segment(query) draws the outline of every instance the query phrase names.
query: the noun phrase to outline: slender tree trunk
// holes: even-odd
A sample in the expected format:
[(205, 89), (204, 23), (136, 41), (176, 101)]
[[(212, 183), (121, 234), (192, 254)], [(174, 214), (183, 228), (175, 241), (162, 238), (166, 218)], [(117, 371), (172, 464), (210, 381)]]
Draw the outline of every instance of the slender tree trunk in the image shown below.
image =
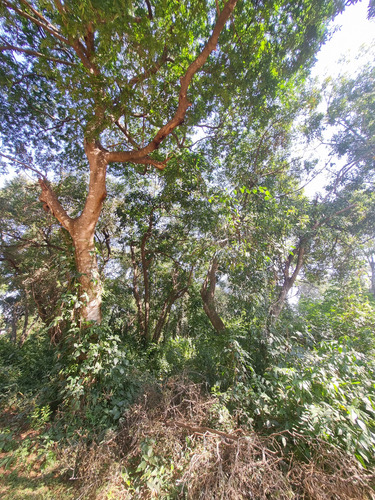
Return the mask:
[(287, 259), (285, 263), (283, 274), (284, 274), (284, 279), (279, 293), (278, 298), (272, 305), (270, 309), (270, 313), (271, 321), (276, 321), (280, 315), (285, 303), (288, 294), (290, 290), (293, 286), (300, 271), (302, 267), (305, 251), (305, 245), (303, 241), (301, 241), (297, 250), (297, 262), (294, 270), (291, 276), (290, 273), (290, 268), (292, 264), (294, 258), (294, 254), (290, 254)]
[[(296, 250), (293, 254), (290, 254), (286, 260), (283, 273), (284, 277), (283, 283), (280, 290), (277, 301), (271, 306), (269, 314), (271, 319), (271, 323), (277, 320), (285, 304), (288, 293), (293, 286), (302, 267), (304, 260), (305, 253), (307, 248), (308, 240), (312, 238), (316, 233), (319, 228), (328, 222), (334, 217), (351, 210), (356, 206), (356, 202), (337, 211), (329, 216), (315, 222), (310, 229), (310, 235), (301, 237), (299, 244)], [(291, 273), (291, 268), (295, 255), (297, 255), (297, 259), (294, 271)]]
[(148, 259), (146, 255), (147, 252), (146, 245), (151, 236), (153, 227), (153, 214), (154, 210), (152, 209), (149, 216), (149, 221), (148, 228), (146, 232), (143, 236), (141, 240), (140, 250), (141, 254), (141, 259), (143, 275), (144, 295), (144, 336), (148, 341), (150, 337), (150, 295), (151, 293), (150, 288), (149, 269), (152, 261), (152, 257)]
[(22, 346), (26, 339), (28, 334), (28, 329), (27, 331), (29, 319), (29, 313), (27, 300), (25, 299), (24, 319), (23, 329), (22, 332), (21, 337), (19, 341), (19, 345)]
[(145, 336), (145, 325), (143, 308), (143, 304), (139, 290), (138, 281), (139, 272), (138, 265), (136, 259), (134, 245), (132, 241), (130, 246), (133, 270), (133, 295), (136, 302), (137, 310), (137, 314), (138, 324), (140, 332), (143, 337)]
[(277, 299), (272, 305), (270, 309), (270, 316), (274, 319), (272, 320), (277, 320), (280, 315), (283, 308), (284, 307), (287, 296), (292, 286), (290, 283), (289, 279), (285, 279), (283, 283)]
[(186, 336), (187, 325), (186, 308), (186, 296), (185, 294), (180, 303), (177, 319), (175, 332), (173, 334), (173, 338)]
[(209, 270), (206, 277), (201, 289), (201, 295), (203, 302), (203, 306), (204, 310), (210, 321), (217, 333), (222, 333), (226, 328), (224, 323), (217, 312), (215, 305), (215, 300), (216, 278), (216, 274), (218, 267), (218, 261), (215, 255)]
[(14, 305), (13, 309), (12, 310), (11, 331), (11, 342), (15, 344), (17, 340), (17, 326), (18, 318), (17, 309), (17, 305)]
[(178, 271), (176, 268), (172, 276), (173, 284), (173, 289), (172, 291), (165, 301), (154, 331), (152, 341), (158, 343), (161, 337), (162, 332), (164, 327), (168, 321), (170, 312), (173, 305), (176, 301), (184, 296), (187, 292), (191, 281), (193, 270), (195, 268), (191, 268), (186, 286), (185, 286), (178, 290)]
[(152, 342), (157, 343), (159, 342), (163, 328), (169, 315), (173, 302), (167, 300), (164, 304), (160, 315), (153, 333)]

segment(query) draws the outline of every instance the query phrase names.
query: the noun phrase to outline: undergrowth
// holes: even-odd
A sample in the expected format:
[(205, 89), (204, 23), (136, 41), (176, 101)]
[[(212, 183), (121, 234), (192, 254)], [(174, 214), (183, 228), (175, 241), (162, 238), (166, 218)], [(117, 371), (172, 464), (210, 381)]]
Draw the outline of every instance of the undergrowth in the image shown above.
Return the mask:
[[(80, 498), (106, 499), (110, 498), (211, 499), (302, 499), (321, 500), (372, 499), (375, 476), (361, 467), (357, 461), (339, 449), (319, 439), (314, 440), (293, 431), (278, 433), (267, 436), (238, 427), (236, 420), (218, 398), (211, 395), (201, 386), (180, 378), (175, 378), (162, 385), (153, 385), (146, 388), (139, 400), (126, 411), (123, 423), (117, 432), (111, 433), (100, 443), (85, 444), (81, 441), (79, 445), (67, 447), (58, 459), (70, 479), (78, 483)], [(309, 449), (309, 456), (297, 456), (282, 444), (281, 437), (286, 437), (302, 450)]]
[(0, 338), (0, 386), (1, 392), (0, 471), (1, 495), (9, 499), (26, 492), (22, 482), (27, 478), (34, 478), (34, 492), (40, 492), (40, 498), (121, 499), (253, 499), (370, 500), (375, 498), (374, 458), (373, 454), (375, 414), (374, 365), (350, 338), (332, 339), (307, 347), (297, 339), (288, 338), (288, 343), (275, 331), (268, 358), (270, 362), (257, 371), (245, 329), (229, 331), (225, 339), (206, 334), (196, 339), (174, 338), (158, 346), (142, 347), (130, 339), (119, 337), (104, 326), (68, 332), (64, 345), (53, 350), (40, 332), (30, 336), (21, 349), (4, 338)]

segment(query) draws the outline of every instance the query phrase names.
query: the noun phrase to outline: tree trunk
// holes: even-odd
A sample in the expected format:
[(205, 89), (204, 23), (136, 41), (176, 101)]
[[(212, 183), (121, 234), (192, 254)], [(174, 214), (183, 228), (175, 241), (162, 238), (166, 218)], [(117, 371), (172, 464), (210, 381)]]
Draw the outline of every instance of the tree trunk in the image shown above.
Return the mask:
[(18, 315), (17, 306), (15, 303), (12, 310), (11, 329), (11, 342), (15, 344), (17, 340), (17, 329)]
[(85, 142), (85, 150), (90, 166), (90, 175), (88, 195), (82, 212), (79, 217), (72, 219), (63, 208), (49, 184), (45, 179), (38, 179), (42, 190), (40, 200), (44, 203), (45, 209), (50, 211), (70, 234), (74, 245), (77, 270), (80, 275), (79, 279), (80, 287), (80, 297), (83, 303), (80, 312), (81, 321), (92, 321), (100, 324), (102, 317), (101, 312), (102, 288), (95, 249), (94, 236), (96, 227), (106, 195), (106, 171), (108, 163), (105, 149), (97, 142)]
[(152, 341), (157, 344), (160, 340), (162, 332), (164, 327), (168, 321), (169, 315), (172, 307), (175, 302), (186, 294), (190, 285), (193, 269), (191, 268), (186, 286), (185, 286), (178, 290), (178, 272), (177, 267), (174, 272), (172, 277), (173, 283), (173, 289), (172, 291), (165, 301), (154, 331)]
[(143, 308), (143, 304), (139, 290), (138, 283), (139, 270), (135, 254), (134, 242), (131, 242), (130, 245), (131, 254), (133, 270), (133, 295), (136, 302), (137, 309), (137, 313), (138, 325), (142, 337), (145, 337), (145, 322)]
[(22, 346), (26, 339), (28, 334), (28, 329), (29, 316), (28, 303), (26, 299), (25, 300), (24, 317), (24, 321), (22, 333), (19, 341), (19, 345)]
[(75, 258), (77, 270), (79, 274), (80, 291), (80, 295), (83, 305), (81, 309), (81, 318), (86, 321), (92, 321), (100, 324), (102, 319), (101, 309), (102, 297), (102, 286), (97, 263), (94, 240), (94, 233), (85, 231), (82, 227), (76, 229), (73, 239), (75, 250)]
[(216, 281), (216, 274), (218, 267), (218, 261), (215, 255), (213, 260), (204, 282), (201, 289), (201, 295), (203, 302), (203, 306), (204, 310), (210, 321), (217, 333), (222, 333), (226, 328), (224, 323), (220, 317), (216, 310), (214, 298), (215, 297)]
[(289, 279), (283, 281), (283, 283), (280, 291), (278, 297), (277, 301), (273, 303), (270, 309), (270, 314), (273, 319), (273, 320), (277, 320), (280, 315), (285, 303), (288, 294), (292, 286)]
[(296, 266), (291, 276), (290, 275), (290, 269), (292, 262), (294, 258), (294, 254), (290, 254), (287, 259), (285, 263), (283, 274), (284, 274), (284, 280), (279, 293), (277, 301), (273, 304), (270, 309), (270, 313), (271, 321), (276, 321), (278, 318), (283, 308), (288, 294), (290, 290), (293, 286), (300, 271), (302, 267), (305, 251), (305, 244), (303, 240), (302, 240), (299, 245), (297, 252), (297, 261)]

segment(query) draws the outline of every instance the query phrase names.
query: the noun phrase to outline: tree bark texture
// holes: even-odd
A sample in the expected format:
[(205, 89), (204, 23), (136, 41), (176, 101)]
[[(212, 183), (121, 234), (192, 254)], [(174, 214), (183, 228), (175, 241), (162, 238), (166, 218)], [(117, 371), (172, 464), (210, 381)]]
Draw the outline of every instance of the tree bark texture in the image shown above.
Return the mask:
[(69, 216), (60, 203), (52, 189), (46, 180), (38, 179), (42, 190), (40, 199), (44, 204), (46, 209), (50, 211), (70, 234), (75, 250), (75, 258), (77, 270), (79, 274), (80, 292), (80, 297), (82, 301), (81, 320), (100, 323), (102, 318), (101, 314), (102, 288), (96, 256), (94, 237), (96, 227), (106, 195), (106, 186), (105, 182), (107, 165), (106, 152), (97, 142), (90, 143), (85, 142), (85, 150), (90, 166), (90, 175), (88, 195), (81, 215), (74, 219)]
[(212, 262), (209, 270), (206, 277), (201, 289), (201, 295), (203, 303), (203, 307), (206, 314), (217, 333), (222, 333), (226, 328), (224, 323), (217, 312), (215, 305), (216, 274), (218, 269), (218, 261), (216, 255)]

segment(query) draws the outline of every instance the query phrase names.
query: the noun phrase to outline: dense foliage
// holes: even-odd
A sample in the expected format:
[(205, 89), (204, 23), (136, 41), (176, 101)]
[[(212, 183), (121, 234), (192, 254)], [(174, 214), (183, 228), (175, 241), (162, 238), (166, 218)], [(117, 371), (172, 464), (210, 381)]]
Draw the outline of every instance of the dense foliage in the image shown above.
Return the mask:
[[(110, 2), (1, 0), (0, 105), (4, 119), (0, 124), (2, 167), (19, 173), (0, 188), (0, 409), (0, 470), (5, 498), (17, 498), (17, 470), (44, 469), (44, 474), (59, 469), (62, 483), (52, 483), (47, 493), (59, 498), (373, 498), (375, 431), (375, 315), (374, 68), (371, 63), (355, 76), (317, 83), (306, 80), (314, 55), (327, 36), (327, 22), (345, 7), (342, 1), (178, 2), (151, 1)], [(325, 171), (325, 187), (313, 195), (303, 188), (320, 171)], [(296, 146), (317, 149), (318, 142), (326, 144), (321, 157), (297, 157)], [(64, 484), (67, 478), (78, 486)]]

